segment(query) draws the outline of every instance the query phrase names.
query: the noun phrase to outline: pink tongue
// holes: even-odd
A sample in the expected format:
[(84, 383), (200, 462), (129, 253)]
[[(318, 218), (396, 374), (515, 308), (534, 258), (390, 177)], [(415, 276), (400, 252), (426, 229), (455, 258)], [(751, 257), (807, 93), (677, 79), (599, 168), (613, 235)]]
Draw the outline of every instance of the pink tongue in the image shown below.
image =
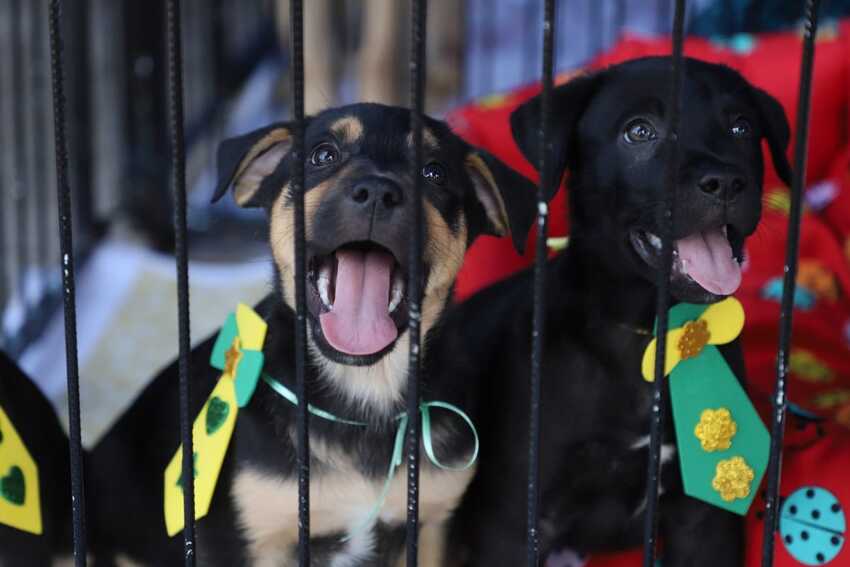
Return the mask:
[(726, 237), (720, 229), (713, 229), (694, 234), (676, 241), (679, 258), (683, 263), (686, 271), (696, 282), (709, 292), (719, 295), (729, 295), (735, 292), (741, 283), (741, 269), (737, 261), (733, 258), (731, 247)]
[(331, 312), (320, 314), (320, 321), (324, 337), (333, 348), (350, 355), (367, 355), (381, 351), (397, 338), (398, 331), (388, 312), (389, 291), (394, 259), (388, 253), (372, 251), (368, 252), (341, 250), (336, 253), (338, 264), (335, 286), (335, 299)]

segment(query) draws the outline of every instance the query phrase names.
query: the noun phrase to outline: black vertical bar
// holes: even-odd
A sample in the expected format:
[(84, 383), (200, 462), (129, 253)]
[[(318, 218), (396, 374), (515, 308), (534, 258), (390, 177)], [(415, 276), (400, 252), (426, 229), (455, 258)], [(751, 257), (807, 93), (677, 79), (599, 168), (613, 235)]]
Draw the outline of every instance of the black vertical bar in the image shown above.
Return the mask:
[(523, 59), (522, 78), (523, 83), (530, 81), (534, 81), (536, 77), (537, 55), (539, 53), (537, 41), (539, 31), (537, 25), (538, 21), (537, 5), (535, 1), (523, 3), (522, 28), (522, 55)]
[[(0, 346), (6, 347), (7, 338), (5, 334), (3, 322), (7, 300), (9, 292), (9, 287), (7, 279), (8, 260), (6, 236), (6, 226), (8, 215), (6, 199), (7, 193), (5, 183), (5, 176), (0, 173)], [(6, 128), (0, 125), (0, 147), (7, 148), (7, 141)], [(0, 116), (2, 116), (3, 109), (3, 105), (0, 103)], [(0, 154), (0, 167), (2, 167), (2, 154)], [(0, 81), (2, 81), (2, 73), (0, 73)]]
[[(180, 0), (166, 0), (166, 42), (168, 73), (168, 105), (171, 160), (171, 181), (174, 203), (175, 254), (177, 277), (179, 347), (179, 401), (181, 441), (183, 446), (181, 474), (183, 479), (192, 479), (194, 475), (192, 424), (191, 410), (190, 357), (191, 347), (190, 330), (187, 233), (186, 214), (185, 153), (183, 99), (183, 81)], [(186, 567), (195, 567), (195, 497), (194, 482), (183, 482), (184, 508), (184, 558)]]
[(75, 291), (72, 228), (72, 211), (70, 193), (67, 176), (68, 163), (65, 124), (64, 70), (62, 57), (63, 43), (60, 21), (63, 0), (51, 0), (49, 11), (49, 25), (56, 167), (60, 246), (63, 289), (67, 384), (69, 419), (70, 465), (72, 499), (74, 558), (76, 567), (84, 567), (86, 563), (86, 535), (84, 489), (80, 421), (79, 384), (77, 351)]
[(304, 177), (305, 144), (304, 137), (304, 65), (303, 42), (303, 0), (290, 0), (290, 38), (294, 132), (293, 157), (293, 188), (295, 220), (295, 240), (294, 244), (295, 264), (296, 320), (295, 324), (296, 344), (296, 387), (299, 404), (297, 410), (297, 452), (299, 495), (298, 513), (299, 521), (299, 566), (306, 567), (310, 565), (310, 487), (308, 403), (305, 379), (306, 351), (306, 287)]
[[(14, 137), (13, 152), (13, 182), (11, 195), (15, 204), (15, 218), (17, 278), (16, 282), (18, 298), (25, 310), (27, 319), (30, 315), (26, 285), (26, 274), (30, 264), (28, 251), (29, 235), (29, 209), (26, 141), (27, 129), (24, 124), (25, 109), (26, 105), (32, 103), (24, 96), (13, 97), (12, 120), (11, 125)], [(23, 27), (23, 9), (22, 0), (13, 0), (11, 4), (12, 50), (12, 79), (15, 85), (24, 86), (24, 67), (25, 61)]]
[[(32, 4), (33, 14), (31, 19), (32, 23), (31, 35), (32, 47), (31, 79), (32, 91), (32, 126), (33, 132), (44, 132), (46, 112), (42, 104), (45, 84), (43, 38), (44, 0), (35, 0)], [(37, 225), (35, 233), (37, 266), (39, 270), (42, 286), (41, 292), (43, 301), (45, 295), (49, 293), (48, 284), (48, 279), (44, 273), (48, 263), (48, 215), (44, 212), (37, 215)], [(46, 169), (41, 166), (40, 154), (46, 154), (46, 141), (40, 136), (31, 136), (31, 149), (35, 161), (33, 183), (33, 187), (36, 197), (36, 203), (46, 203), (48, 195), (48, 179)]]
[(624, 27), (627, 20), (627, 3), (623, 0), (617, 0), (614, 7), (613, 24), (615, 32), (614, 37), (614, 42), (618, 41), (620, 37), (622, 37)]
[(413, 197), (409, 205), (413, 220), (409, 251), (409, 316), (408, 333), (410, 342), (408, 376), (407, 405), (408, 422), (406, 435), (407, 457), (407, 504), (406, 567), (416, 567), (418, 563), (419, 461), (420, 415), (419, 411), (420, 335), (423, 269), (422, 264), (423, 234), (421, 170), (423, 161), (422, 138), (426, 73), (426, 34), (427, 0), (411, 0), (411, 26), (410, 81), (411, 129), (413, 140), (413, 159), (411, 164), (413, 183)]
[(798, 262), (802, 200), (806, 172), (815, 43), (817, 33), (819, 0), (807, 0), (805, 7), (805, 34), (803, 48), (797, 114), (794, 163), (783, 288), (781, 310), (779, 347), (776, 365), (777, 376), (773, 402), (770, 455), (767, 473), (768, 477), (762, 560), (762, 567), (772, 567), (774, 555), (774, 534), (777, 528), (779, 492), (781, 476), (782, 450), (787, 402), (786, 393), (789, 353), (792, 336), (793, 308)]
[(666, 166), (665, 193), (665, 208), (661, 226), (662, 249), (657, 292), (657, 333), (652, 406), (650, 426), (650, 438), (646, 487), (647, 508), (644, 527), (644, 567), (655, 567), (658, 493), (660, 478), (660, 456), (664, 427), (666, 403), (664, 374), (667, 344), (669, 298), (669, 284), (672, 260), (672, 234), (676, 184), (679, 163), (679, 143), (678, 136), (682, 103), (684, 21), (685, 0), (676, 0), (673, 27), (673, 46), (671, 64), (671, 80), (667, 120), (668, 138), (664, 141), (669, 147), (669, 156)]
[(493, 59), (492, 54), (487, 51), (492, 47), (489, 40), (491, 34), (495, 34), (494, 30), (497, 20), (495, 10), (499, 4), (488, 0), (480, 0), (478, 8), (479, 30), (478, 37), (480, 50), (478, 54), (482, 61), (480, 68), (478, 89), (474, 96), (478, 97), (491, 94), (493, 89), (493, 71), (496, 63)]
[(542, 70), (543, 83), (542, 88), (540, 125), (539, 130), (541, 152), (539, 165), (540, 181), (537, 192), (538, 215), (537, 219), (538, 227), (534, 268), (532, 341), (528, 462), (527, 511), (527, 563), (529, 567), (536, 567), (539, 562), (539, 536), (538, 532), (540, 413), (540, 386), (541, 382), (545, 316), (545, 268), (548, 252), (546, 241), (548, 230), (548, 205), (546, 196), (557, 182), (552, 175), (551, 167), (553, 151), (549, 126), (551, 113), (551, 95), (554, 79), (554, 42), (556, 17), (554, 0), (546, 0), (544, 4)]

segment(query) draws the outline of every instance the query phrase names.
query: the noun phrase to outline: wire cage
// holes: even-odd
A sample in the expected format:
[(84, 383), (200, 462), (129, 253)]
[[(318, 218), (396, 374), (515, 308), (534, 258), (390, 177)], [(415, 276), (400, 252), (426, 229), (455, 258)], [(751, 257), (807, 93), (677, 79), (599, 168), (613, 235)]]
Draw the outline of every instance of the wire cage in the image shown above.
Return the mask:
[[(75, 260), (81, 249), (74, 242), (86, 241), (90, 207), (87, 196), (72, 189), (87, 186), (81, 176), (89, 175), (81, 168), (84, 138), (67, 129), (70, 106), (79, 94), (65, 92), (79, 87), (70, 81), (64, 53), (73, 46), (62, 18), (81, 19), (85, 4), (50, 0), (48, 13), (32, 12), (33, 50), (38, 47), (44, 17), (49, 35), (49, 61), (54, 120), (54, 140), (61, 283), (58, 287), (64, 305), (70, 440), (74, 554), (76, 566), (86, 565), (85, 480), (83, 476), (75, 309)], [(786, 388), (798, 255), (819, 0), (805, 0), (804, 32), (788, 237), (781, 309), (780, 344), (777, 356), (762, 563), (766, 567), (773, 565), (774, 539), (778, 518), (780, 465), (786, 406)], [(407, 399), (409, 419), (406, 432), (407, 488), (406, 565), (417, 566), (419, 481), (419, 395), (422, 244), (421, 166), (423, 158), (423, 126), (427, 0), (411, 0), (410, 101), (414, 156), (410, 166), (414, 174), (413, 222), (409, 256), (409, 322), (410, 344)], [(192, 434), (187, 226), (186, 155), (184, 103), (184, 58), (181, 42), (183, 23), (180, 0), (165, 1), (165, 59), (167, 63), (167, 112), (176, 268), (178, 276), (179, 354), (180, 429), (184, 449), (182, 464), (184, 478), (192, 478)], [(550, 124), (556, 30), (555, 0), (545, 0), (541, 44), (542, 104), (539, 129), (540, 145), (545, 149), (537, 166), (542, 174), (538, 189), (537, 244), (534, 268), (530, 417), (528, 426), (527, 565), (539, 565), (538, 478), (540, 439), (540, 388), (546, 294), (544, 275), (548, 213), (546, 195), (561, 181), (554, 178)], [(304, 179), (304, 1), (290, 0), (290, 66), (294, 128), (293, 193), (295, 197), (296, 364), (297, 406), (299, 566), (310, 565), (309, 481), (310, 476), (307, 390), (305, 386), (306, 338)], [(657, 306), (658, 332), (646, 493), (647, 511), (644, 532), (644, 566), (655, 565), (661, 438), (666, 413), (663, 383), (672, 248), (672, 221), (675, 204), (674, 182), (678, 166), (677, 132), (688, 125), (681, 123), (685, 0), (676, 0), (673, 21), (672, 79), (669, 88), (668, 130), (674, 149), (666, 165), (666, 195)], [(195, 565), (197, 546), (192, 482), (184, 486), (184, 546), (186, 566)], [(41, 261), (46, 261), (48, 243), (42, 235), (36, 246)], [(42, 192), (37, 198), (46, 197), (45, 172), (40, 172)], [(18, 254), (25, 257), (31, 252), (20, 244)], [(8, 281), (7, 274), (0, 272), (0, 285)], [(0, 288), (0, 298), (7, 298), (8, 291)], [(46, 234), (47, 226), (39, 226), (38, 234)], [(17, 206), (26, 207), (26, 197)]]

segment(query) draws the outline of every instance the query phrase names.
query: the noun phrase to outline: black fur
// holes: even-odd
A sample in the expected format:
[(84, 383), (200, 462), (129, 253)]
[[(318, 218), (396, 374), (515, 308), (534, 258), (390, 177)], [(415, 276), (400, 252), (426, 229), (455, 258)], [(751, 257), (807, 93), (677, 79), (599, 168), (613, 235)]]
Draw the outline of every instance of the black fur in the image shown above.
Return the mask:
[[(43, 534), (36, 535), (0, 524), (0, 564), (10, 566), (49, 567), (54, 559), (71, 553), (71, 505), (68, 438), (51, 404), (40, 391), (6, 354), (0, 351), (0, 403), (35, 461), (39, 472), (40, 494)], [(0, 476), (5, 476), (8, 471), (0, 471)]]
[[(665, 165), (670, 143), (664, 140), (664, 120), (670, 74), (670, 58), (651, 58), (629, 62), (568, 83), (554, 91), (552, 128), (558, 168), (569, 168), (571, 237), (567, 251), (549, 262), (545, 271), (547, 295), (541, 403), (540, 534), (544, 554), (564, 545), (585, 552), (621, 550), (642, 542), (651, 385), (641, 378), (640, 365), (655, 315), (657, 271), (636, 252), (630, 235), (637, 229), (656, 232), (663, 205)], [(532, 275), (528, 271), (483, 291), (450, 313), (442, 339), (464, 347), (456, 349), (455, 379), (484, 385), (476, 416), (483, 432), (480, 467), (455, 520), (458, 551), (471, 566), (509, 566), (525, 564), (525, 546)], [(778, 103), (728, 68), (686, 59), (674, 239), (713, 226), (728, 225), (734, 251), (739, 254), (759, 220), (763, 169), (760, 142), (765, 137), (784, 178), (790, 172), (784, 152), (788, 142), (788, 124)], [(742, 564), (743, 538), (740, 518), (682, 494), (677, 455), (663, 467), (660, 527), (665, 567), (731, 567)], [(516, 140), (532, 164), (538, 160), (539, 98), (520, 106), (511, 119)], [(745, 188), (737, 195), (707, 195), (697, 181), (714, 171), (734, 171)], [(672, 282), (673, 301), (712, 302), (720, 298), (682, 276)], [(624, 132), (636, 117), (649, 121), (659, 132), (658, 138), (643, 144), (624, 144)], [(736, 375), (743, 380), (744, 364), (738, 341), (720, 349)], [(734, 138), (730, 126), (743, 116), (753, 128), (750, 137)], [(668, 410), (665, 444), (675, 442)]]
[[(179, 444), (177, 363), (160, 373), (94, 449), (89, 474), (95, 522), (98, 565), (109, 564), (121, 553), (147, 565), (182, 565), (182, 536), (167, 538), (163, 516), (163, 472)], [(316, 229), (307, 243), (308, 261), (349, 242), (381, 244), (404, 266), (409, 219), (400, 212), (380, 211), (372, 217), (361, 214), (346, 200), (361, 183), (392, 183), (407, 199), (410, 191), (408, 132), (410, 117), (408, 110), (367, 104), (327, 111), (310, 119), (307, 129), (306, 194), (327, 179), (335, 183), (309, 220)], [(249, 466), (281, 480), (297, 477), (293, 431), (296, 409), (261, 381), (249, 405), (240, 410), (233, 437), (219, 478), (210, 513), (197, 524), (199, 565), (250, 565), (247, 547), (250, 536), (241, 529), (230, 489), (238, 470)], [(388, 411), (352, 402), (319, 371), (325, 351), (318, 343), (320, 354), (312, 349), (305, 375), (311, 404), (340, 417), (367, 422), (369, 427), (355, 427), (311, 417), (310, 440), (346, 457), (362, 476), (381, 481), (387, 473), (397, 422), (394, 418), (406, 408), (403, 394)], [(441, 161), (449, 174), (444, 187), (423, 181), (425, 195), (450, 226), (463, 215), (470, 226), (469, 240), (488, 229), (483, 208), (472, 195), (472, 181), (463, 166), (463, 157), (474, 150), (453, 135), (443, 123), (428, 119), (426, 125), (439, 141), (439, 148), (428, 152), (426, 162)], [(276, 266), (275, 291), (255, 308), (268, 324), (264, 370), (294, 390), (294, 310), (283, 300), (280, 266)], [(472, 405), (473, 388), (448, 374), (429, 371), (430, 346), (425, 352), (421, 393), (424, 400), (442, 400), (464, 408)], [(524, 234), (531, 222), (533, 206), (520, 207), (524, 195), (533, 204), (533, 186), (500, 164), (503, 170), (492, 172), (507, 198), (506, 206), (517, 221), (512, 228)], [(226, 191), (246, 154), (273, 129), (290, 127), (280, 124), (224, 143), (219, 153), (221, 178), (216, 199)], [(193, 417), (198, 413), (221, 374), (208, 363), (214, 339), (208, 339), (191, 351)], [(293, 159), (288, 152), (245, 205), (265, 207), (271, 213), (280, 190), (288, 183)], [(433, 412), (433, 430), (458, 430), (441, 449), (444, 462), (455, 462), (471, 451), (473, 440), (444, 412)], [(361, 565), (391, 565), (403, 542), (403, 525), (378, 525), (375, 554)], [(329, 565), (341, 547), (338, 533), (312, 539), (312, 557), (315, 565)], [(329, 126), (344, 116), (354, 116), (363, 124), (364, 136), (356, 143), (346, 143), (334, 137)], [(336, 145), (341, 160), (323, 169), (309, 165), (312, 149), (322, 142)], [(333, 359), (342, 364), (369, 366), (389, 354), (384, 352), (353, 360), (341, 355)], [(272, 247), (293, 245), (291, 236), (285, 241), (271, 242)], [(314, 475), (319, 475), (327, 464), (314, 462)], [(431, 263), (442, 261), (437, 252)], [(315, 311), (309, 320), (315, 325)]]

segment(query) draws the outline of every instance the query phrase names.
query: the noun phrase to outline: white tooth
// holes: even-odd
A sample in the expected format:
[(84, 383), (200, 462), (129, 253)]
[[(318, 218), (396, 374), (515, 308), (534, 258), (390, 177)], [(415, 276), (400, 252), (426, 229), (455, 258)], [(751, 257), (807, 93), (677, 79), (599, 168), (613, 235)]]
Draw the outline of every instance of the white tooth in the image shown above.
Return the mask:
[(322, 302), (327, 309), (332, 309), (333, 305), (330, 299), (331, 269), (329, 265), (323, 265), (320, 271), (317, 281), (317, 287)]
[(722, 234), (725, 236), (723, 237), (727, 237), (727, 227), (725, 224), (722, 228)]
[(391, 292), (391, 296), (388, 308), (388, 312), (391, 313), (397, 308), (403, 299), (404, 285), (403, 277), (397, 272), (394, 277)]
[(654, 248), (659, 249), (661, 248), (662, 243), (660, 238), (654, 234), (650, 233), (646, 233), (649, 241)]

